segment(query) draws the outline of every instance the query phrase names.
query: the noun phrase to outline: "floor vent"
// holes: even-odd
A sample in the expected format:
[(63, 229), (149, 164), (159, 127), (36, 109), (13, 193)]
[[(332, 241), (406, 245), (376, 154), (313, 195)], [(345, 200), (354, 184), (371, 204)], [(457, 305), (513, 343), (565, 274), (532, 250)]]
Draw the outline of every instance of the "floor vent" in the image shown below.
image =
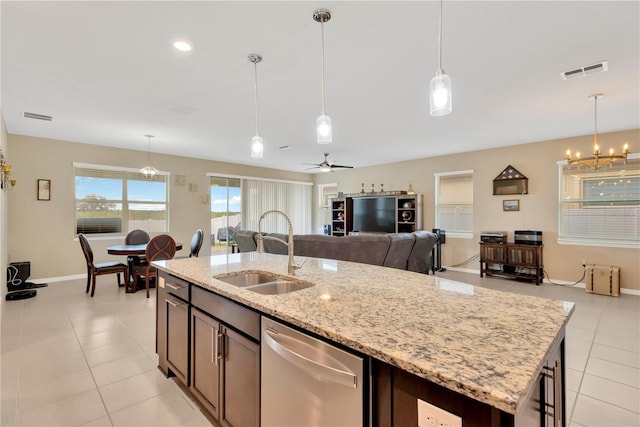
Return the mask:
[(24, 112), (23, 115), (25, 118), (29, 118), (34, 119), (48, 121), (52, 121), (52, 116), (50, 116), (39, 114), (27, 112)]
[(561, 73), (561, 77), (563, 80), (567, 80), (584, 77), (590, 75), (606, 71), (608, 70), (608, 61), (604, 61), (599, 63), (587, 66), (582, 67), (577, 69), (566, 71)]

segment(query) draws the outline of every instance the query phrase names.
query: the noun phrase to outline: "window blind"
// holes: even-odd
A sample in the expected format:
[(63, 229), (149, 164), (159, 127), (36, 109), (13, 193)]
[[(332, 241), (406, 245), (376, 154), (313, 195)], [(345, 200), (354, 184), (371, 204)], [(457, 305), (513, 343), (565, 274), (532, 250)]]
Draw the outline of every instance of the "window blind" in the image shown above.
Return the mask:
[(593, 171), (564, 164), (559, 164), (559, 212), (558, 239), (560, 243), (574, 243), (610, 246), (637, 247), (640, 243), (640, 159), (632, 158), (625, 164), (621, 162)]
[[(265, 212), (271, 210), (279, 210), (285, 213), (291, 220), (293, 224), (293, 230), (295, 234), (307, 234), (311, 232), (311, 220), (312, 186), (300, 183), (251, 179), (242, 179), (242, 218), (243, 228), (250, 230), (258, 230), (258, 222), (261, 215)], [(262, 224), (262, 232), (270, 232), (287, 233), (288, 227), (286, 222), (282, 216), (272, 214), (265, 217)]]
[(91, 234), (116, 233), (124, 233), (134, 229), (141, 229), (151, 233), (168, 232), (168, 191), (167, 180), (168, 174), (164, 173), (157, 176), (154, 181), (149, 182), (136, 170), (109, 166), (74, 164), (75, 172), (75, 189), (76, 233)]
[(472, 236), (473, 230), (473, 171), (461, 171), (454, 172), (435, 174), (436, 196), (436, 227), (444, 230), (449, 234), (464, 236)]

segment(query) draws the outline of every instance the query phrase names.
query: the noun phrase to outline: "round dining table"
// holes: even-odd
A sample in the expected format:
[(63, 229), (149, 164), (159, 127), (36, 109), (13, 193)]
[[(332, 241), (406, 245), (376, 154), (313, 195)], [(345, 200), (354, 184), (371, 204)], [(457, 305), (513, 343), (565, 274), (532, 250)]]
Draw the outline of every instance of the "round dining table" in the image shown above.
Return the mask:
[[(143, 244), (131, 245), (124, 244), (109, 246), (107, 249), (108, 254), (115, 255), (135, 256), (136, 255), (140, 256), (144, 256), (147, 244)], [(181, 243), (176, 243), (176, 251), (183, 249)]]
[[(114, 255), (131, 256), (144, 256), (145, 254), (147, 243), (141, 244), (132, 245), (124, 244), (109, 246), (107, 249), (108, 254)], [(135, 283), (133, 276), (131, 271), (130, 286), (127, 287), (126, 293), (135, 293), (138, 289), (138, 283)], [(183, 249), (181, 243), (176, 243), (176, 251)], [(152, 283), (150, 287), (155, 287), (155, 283)]]

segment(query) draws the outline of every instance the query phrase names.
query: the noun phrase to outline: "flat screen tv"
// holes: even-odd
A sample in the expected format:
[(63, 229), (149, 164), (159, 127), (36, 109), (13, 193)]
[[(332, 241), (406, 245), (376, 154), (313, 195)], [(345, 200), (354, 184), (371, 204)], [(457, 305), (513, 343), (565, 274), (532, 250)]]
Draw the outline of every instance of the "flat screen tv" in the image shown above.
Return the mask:
[(374, 197), (372, 198), (353, 198), (352, 211), (352, 215), (353, 223), (352, 230), (362, 232), (372, 232), (391, 233), (395, 232), (396, 218), (396, 201), (395, 197)]

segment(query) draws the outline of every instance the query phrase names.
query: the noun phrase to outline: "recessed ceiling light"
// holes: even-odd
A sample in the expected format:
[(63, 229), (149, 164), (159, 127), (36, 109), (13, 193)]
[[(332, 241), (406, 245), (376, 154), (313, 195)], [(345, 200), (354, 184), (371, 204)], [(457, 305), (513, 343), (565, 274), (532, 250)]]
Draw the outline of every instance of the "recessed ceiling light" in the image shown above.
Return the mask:
[(173, 46), (178, 50), (184, 52), (188, 52), (192, 50), (192, 47), (190, 43), (183, 41), (177, 41), (173, 43)]

